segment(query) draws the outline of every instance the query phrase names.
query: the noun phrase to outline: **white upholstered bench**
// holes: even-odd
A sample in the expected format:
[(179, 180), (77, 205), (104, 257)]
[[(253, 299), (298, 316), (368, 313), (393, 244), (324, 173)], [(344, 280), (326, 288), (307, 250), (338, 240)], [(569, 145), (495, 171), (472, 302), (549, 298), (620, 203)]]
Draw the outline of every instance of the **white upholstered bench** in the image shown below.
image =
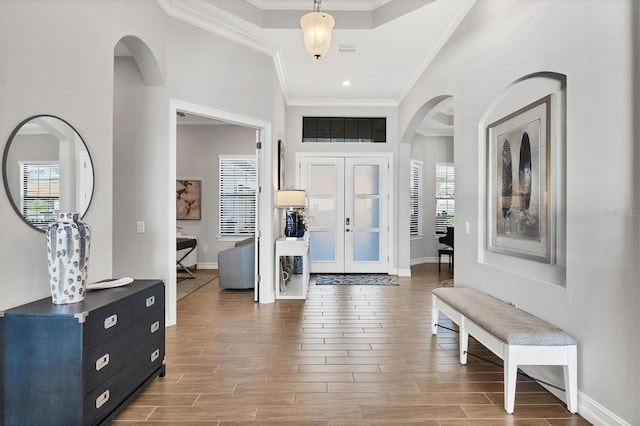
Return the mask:
[(577, 341), (560, 329), (548, 323), (476, 289), (452, 287), (454, 288), (438, 288), (433, 290), (432, 334), (437, 334), (439, 312), (443, 313), (459, 326), (459, 340), (460, 362), (465, 365), (467, 361), (468, 335), (472, 336), (504, 361), (504, 408), (507, 413), (513, 413), (514, 409), (518, 365), (563, 365), (567, 407), (570, 412), (577, 413)]

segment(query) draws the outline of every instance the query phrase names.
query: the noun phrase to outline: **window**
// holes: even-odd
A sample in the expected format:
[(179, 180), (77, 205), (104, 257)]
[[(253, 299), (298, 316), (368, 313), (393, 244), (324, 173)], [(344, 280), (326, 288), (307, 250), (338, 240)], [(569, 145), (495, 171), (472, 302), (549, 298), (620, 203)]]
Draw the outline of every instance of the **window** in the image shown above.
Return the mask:
[(386, 118), (382, 117), (359, 118), (351, 117), (303, 117), (302, 136), (302, 142), (367, 143), (386, 143)]
[(23, 216), (28, 222), (41, 229), (46, 229), (50, 223), (56, 219), (59, 211), (59, 195), (60, 191), (59, 180), (59, 163), (20, 163), (20, 170), (21, 191), (20, 198), (20, 210)]
[(220, 236), (247, 236), (255, 234), (257, 178), (256, 171), (256, 158), (252, 156), (219, 156), (219, 195), (220, 199), (219, 216), (219, 230)]
[(455, 219), (455, 177), (453, 164), (449, 163), (436, 163), (436, 174), (435, 179), (436, 185), (435, 189), (436, 197), (435, 226), (436, 234), (445, 234), (447, 231), (447, 226), (453, 226)]
[(410, 163), (410, 237), (419, 237), (423, 235), (423, 221), (422, 217), (423, 203), (422, 185), (423, 177), (423, 161), (411, 160)]

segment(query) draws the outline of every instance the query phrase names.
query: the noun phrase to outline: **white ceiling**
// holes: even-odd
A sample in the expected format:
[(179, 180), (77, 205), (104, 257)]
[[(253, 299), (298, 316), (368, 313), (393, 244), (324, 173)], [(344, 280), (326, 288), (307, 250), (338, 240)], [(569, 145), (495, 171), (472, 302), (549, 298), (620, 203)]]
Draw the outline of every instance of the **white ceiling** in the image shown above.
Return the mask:
[[(304, 14), (313, 11), (313, 0), (156, 0), (167, 14), (248, 47), (272, 56), (287, 105), (336, 106), (396, 106), (401, 102), (473, 6), (476, 0), (323, 0), (321, 10), (334, 16), (336, 23), (332, 38), (332, 48), (326, 56), (317, 60), (305, 51), (299, 21)], [(442, 119), (440, 123), (424, 124), (422, 133), (444, 133)], [(356, 52), (340, 53), (338, 46), (356, 47)], [(352, 84), (346, 87), (341, 83), (348, 79)]]

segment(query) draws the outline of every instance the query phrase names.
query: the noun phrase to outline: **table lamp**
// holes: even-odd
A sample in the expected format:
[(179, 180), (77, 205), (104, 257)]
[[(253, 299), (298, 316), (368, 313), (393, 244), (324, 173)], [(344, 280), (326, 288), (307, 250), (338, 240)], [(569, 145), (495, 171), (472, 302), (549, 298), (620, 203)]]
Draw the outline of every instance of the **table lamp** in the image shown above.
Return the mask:
[(304, 229), (300, 229), (298, 225), (298, 213), (293, 209), (302, 208), (306, 206), (305, 202), (306, 194), (304, 190), (289, 189), (276, 191), (276, 195), (275, 206), (278, 208), (287, 208), (284, 233), (286, 238), (296, 238), (304, 234)]

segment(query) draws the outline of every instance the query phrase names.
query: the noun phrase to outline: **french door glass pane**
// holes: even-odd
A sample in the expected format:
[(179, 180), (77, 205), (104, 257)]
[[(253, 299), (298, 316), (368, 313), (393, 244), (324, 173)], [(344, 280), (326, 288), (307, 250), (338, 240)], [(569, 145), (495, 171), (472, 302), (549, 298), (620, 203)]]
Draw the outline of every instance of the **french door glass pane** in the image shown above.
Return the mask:
[(379, 261), (379, 232), (356, 232), (354, 236), (354, 261)]
[(354, 200), (354, 212), (355, 222), (358, 228), (379, 228), (379, 198), (358, 198)]
[(378, 165), (356, 165), (354, 168), (354, 195), (375, 195), (379, 194), (379, 178), (380, 174)]
[(328, 227), (333, 228), (335, 221), (335, 199), (333, 198), (316, 197), (310, 195), (308, 205), (308, 216), (313, 219), (313, 228), (319, 228)]
[(380, 251), (379, 243), (380, 239), (379, 229), (380, 223), (379, 211), (380, 177), (380, 166), (376, 164), (353, 164), (353, 223), (354, 227), (353, 232), (353, 251), (352, 255), (353, 261), (379, 261)]
[(333, 232), (311, 232), (310, 236), (309, 257), (311, 261), (331, 261), (335, 260), (335, 238)]
[(320, 262), (336, 262), (338, 255), (336, 246), (337, 242), (336, 231), (336, 214), (338, 209), (337, 200), (337, 185), (338, 179), (337, 174), (338, 170), (342, 171), (342, 165), (339, 170), (337, 164), (318, 164), (311, 163), (308, 167), (308, 187), (307, 191), (308, 197), (308, 210), (310, 241), (309, 256), (311, 261)]
[(335, 195), (336, 185), (336, 173), (334, 165), (311, 165), (309, 172), (309, 184), (308, 193), (316, 195)]

